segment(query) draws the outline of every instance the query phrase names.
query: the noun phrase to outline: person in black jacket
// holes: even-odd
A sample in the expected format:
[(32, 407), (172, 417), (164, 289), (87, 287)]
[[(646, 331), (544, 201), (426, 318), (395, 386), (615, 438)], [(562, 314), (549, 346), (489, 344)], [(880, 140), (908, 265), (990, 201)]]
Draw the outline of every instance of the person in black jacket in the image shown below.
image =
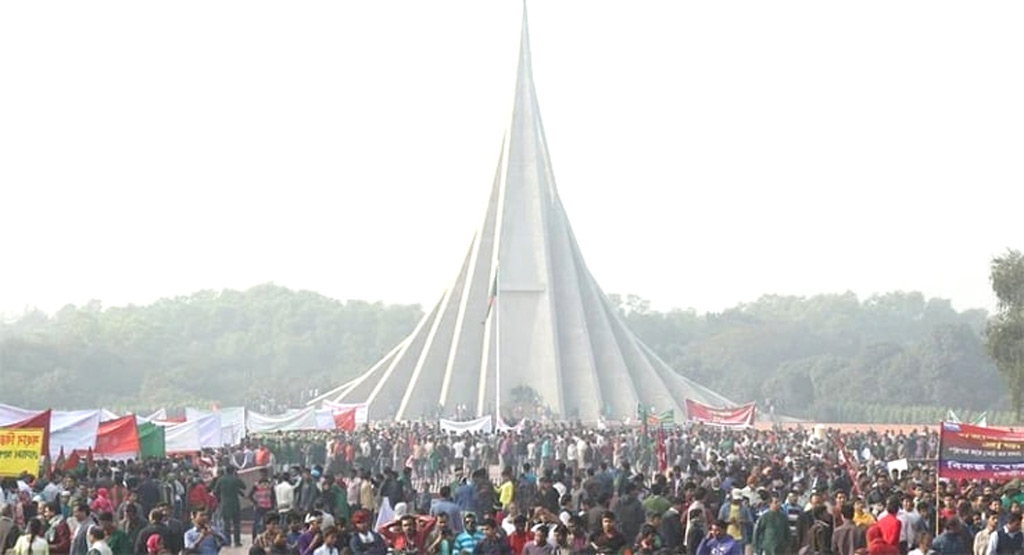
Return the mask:
[(166, 546), (170, 535), (167, 527), (164, 523), (164, 519), (162, 511), (154, 509), (150, 514), (150, 523), (139, 532), (134, 545), (134, 553), (137, 555), (148, 555), (147, 542), (150, 536), (159, 535), (163, 540), (162, 544)]
[(684, 503), (682, 499), (676, 497), (671, 499), (672, 506), (663, 515), (660, 527), (660, 534), (664, 542), (664, 548), (673, 553), (678, 553), (682, 551), (684, 536), (684, 532), (682, 524), (682, 512), (684, 509)]

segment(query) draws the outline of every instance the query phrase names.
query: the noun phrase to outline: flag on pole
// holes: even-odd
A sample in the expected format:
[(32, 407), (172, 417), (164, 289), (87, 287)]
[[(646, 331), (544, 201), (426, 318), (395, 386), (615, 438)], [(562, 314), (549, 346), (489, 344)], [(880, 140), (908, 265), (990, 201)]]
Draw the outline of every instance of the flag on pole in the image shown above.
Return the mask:
[(671, 427), (674, 423), (674, 410), (667, 410), (660, 413), (654, 413), (652, 412), (647, 415), (647, 425), (661, 428), (664, 427)]
[(396, 514), (387, 497), (383, 495), (380, 507), (379, 507), (376, 521), (373, 529), (378, 530), (383, 526), (390, 523), (395, 520)]
[(498, 273), (496, 270), (495, 272), (491, 287), (489, 291), (488, 304), (484, 319), (484, 323), (489, 316), (495, 303), (498, 292)]
[(658, 442), (656, 448), (656, 453), (659, 472), (664, 473), (668, 467), (667, 454), (665, 442), (666, 440), (664, 427), (658, 427)]
[(851, 456), (844, 442), (837, 436), (835, 440), (838, 450), (838, 458), (840, 465), (846, 469), (852, 485), (852, 492), (855, 496), (860, 494), (860, 490), (857, 478), (858, 464), (855, 458)]

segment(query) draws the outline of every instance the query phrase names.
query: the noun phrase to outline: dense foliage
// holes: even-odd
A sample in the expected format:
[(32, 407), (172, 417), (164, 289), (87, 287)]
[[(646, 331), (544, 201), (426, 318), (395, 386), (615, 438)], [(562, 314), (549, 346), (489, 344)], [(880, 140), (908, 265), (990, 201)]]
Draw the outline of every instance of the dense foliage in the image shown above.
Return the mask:
[(613, 297), (635, 331), (674, 369), (738, 401), (757, 400), (763, 407), (773, 403), (778, 413), (827, 421), (935, 422), (934, 414), (943, 415), (946, 409), (988, 411), (1008, 408), (1005, 391), (980, 337), (988, 316), (983, 310), (956, 311), (946, 299), (925, 299), (922, 294), (897, 292), (859, 300), (854, 294), (822, 295), (809, 298), (770, 296), (715, 314), (700, 315), (692, 311), (655, 312), (642, 299)]
[(97, 301), (81, 307), (67, 306), (52, 316), (33, 311), (0, 329), (0, 401), (32, 407), (81, 408), (147, 408), (246, 404), (250, 406), (296, 406), (311, 388), (336, 385), (372, 364), (406, 335), (423, 314), (419, 306), (392, 306), (355, 301), (341, 302), (310, 291), (296, 291), (267, 284), (244, 291), (202, 291), (187, 297), (164, 299), (147, 306), (101, 308)]
[(1024, 405), (1024, 255), (1019, 251), (1010, 249), (1004, 255), (993, 258), (990, 268), (990, 279), (997, 301), (997, 313), (990, 321), (986, 333), (986, 346), (990, 355), (995, 362), (1009, 389), (1010, 405), (1019, 421)]
[[(52, 316), (32, 311), (0, 327), (0, 402), (32, 407), (136, 409), (159, 407), (276, 403), (296, 405), (315, 387), (323, 390), (346, 381), (377, 360), (409, 332), (422, 314), (420, 307), (337, 301), (312, 292), (265, 285), (242, 291), (203, 292), (141, 306), (102, 308), (99, 303), (66, 307)], [(765, 407), (770, 400), (780, 414), (837, 421), (933, 422), (949, 408), (965, 411), (1008, 409), (1007, 394), (980, 338), (988, 316), (982, 310), (955, 311), (947, 300), (927, 299), (919, 293), (894, 293), (860, 300), (853, 294), (825, 295), (808, 298), (770, 296), (718, 313), (702, 315), (692, 311), (654, 312), (642, 298), (612, 296), (633, 329), (673, 368), (737, 401), (756, 400)]]

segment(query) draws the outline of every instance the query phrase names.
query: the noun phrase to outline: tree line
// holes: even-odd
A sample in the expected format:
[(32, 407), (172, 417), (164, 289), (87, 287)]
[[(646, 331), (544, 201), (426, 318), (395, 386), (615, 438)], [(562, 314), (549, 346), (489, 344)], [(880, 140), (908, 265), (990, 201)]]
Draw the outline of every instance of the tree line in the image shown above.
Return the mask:
[[(0, 402), (31, 407), (143, 410), (147, 408), (244, 404), (251, 407), (295, 406), (308, 398), (311, 389), (333, 387), (361, 373), (408, 334), (423, 315), (421, 306), (335, 300), (319, 294), (267, 284), (245, 290), (203, 291), (187, 296), (163, 299), (146, 306), (104, 307), (98, 302), (68, 306), (51, 315), (32, 310), (0, 326)], [(778, 414), (824, 421), (932, 422), (947, 409), (969, 412), (1012, 410), (1011, 397), (987, 351), (984, 336), (989, 317), (984, 310), (956, 311), (948, 300), (929, 298), (918, 292), (895, 292), (861, 299), (851, 293), (807, 297), (769, 296), (716, 313), (699, 314), (692, 310), (656, 311), (639, 296), (609, 296), (636, 334), (675, 370), (737, 401), (757, 401), (763, 409), (771, 405)]]

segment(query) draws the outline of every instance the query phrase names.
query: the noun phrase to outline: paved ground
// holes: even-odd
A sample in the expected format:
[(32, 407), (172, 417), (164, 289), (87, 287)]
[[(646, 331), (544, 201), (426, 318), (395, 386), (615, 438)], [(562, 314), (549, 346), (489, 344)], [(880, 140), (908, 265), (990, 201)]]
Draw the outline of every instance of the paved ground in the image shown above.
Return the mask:
[(246, 537), (247, 538), (242, 538), (243, 542), (243, 547), (238, 548), (232, 547), (225, 548), (221, 550), (221, 555), (247, 555), (251, 544), (250, 539)]

